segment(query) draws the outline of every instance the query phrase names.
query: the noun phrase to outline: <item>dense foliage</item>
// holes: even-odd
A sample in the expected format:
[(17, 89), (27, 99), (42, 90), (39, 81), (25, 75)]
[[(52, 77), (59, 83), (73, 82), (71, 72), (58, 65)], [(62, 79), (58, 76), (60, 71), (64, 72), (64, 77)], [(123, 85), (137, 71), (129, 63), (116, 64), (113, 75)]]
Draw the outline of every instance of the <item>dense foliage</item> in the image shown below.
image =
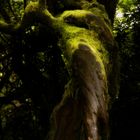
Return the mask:
[(137, 128), (140, 124), (139, 117), (140, 97), (140, 62), (139, 64), (140, 56), (140, 44), (139, 40), (140, 26), (140, 3), (137, 1), (120, 1), (120, 4), (118, 5), (118, 9), (116, 13), (116, 18), (114, 26), (114, 32), (116, 36), (116, 39), (119, 45), (120, 50), (121, 62), (121, 70), (120, 89), (120, 93), (118, 99), (114, 105), (113, 110), (112, 117), (113, 115), (113, 140), (117, 140), (117, 139), (121, 140), (129, 138), (130, 139), (137, 139), (138, 135), (139, 135), (138, 132)]
[[(17, 140), (44, 139), (47, 130), (49, 125), (49, 119), (48, 117), (52, 111), (53, 108), (58, 102), (61, 98), (63, 91), (64, 84), (68, 79), (66, 78), (67, 72), (64, 66), (64, 62), (62, 60), (61, 53), (56, 43), (57, 38), (52, 35), (50, 30), (48, 35), (46, 29), (41, 24), (36, 24), (26, 30), (25, 34), (19, 36), (17, 35), (8, 35), (0, 32), (0, 140)], [(3, 11), (0, 11), (0, 19), (3, 19), (7, 22), (11, 22), (15, 23), (20, 20), (23, 13), (24, 9), (23, 1), (19, 0), (0, 0), (0, 5), (3, 9)]]

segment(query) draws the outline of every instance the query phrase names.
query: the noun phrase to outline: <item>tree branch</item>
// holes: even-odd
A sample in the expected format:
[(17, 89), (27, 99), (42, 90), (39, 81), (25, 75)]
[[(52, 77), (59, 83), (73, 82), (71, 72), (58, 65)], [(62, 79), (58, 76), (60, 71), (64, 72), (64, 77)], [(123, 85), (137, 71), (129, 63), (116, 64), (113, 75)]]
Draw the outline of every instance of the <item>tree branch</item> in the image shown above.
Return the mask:
[(15, 33), (16, 30), (14, 25), (10, 24), (7, 23), (2, 20), (0, 20), (0, 31), (7, 34), (11, 34)]
[(24, 31), (26, 28), (30, 26), (36, 22), (39, 22), (43, 24), (50, 25), (52, 26), (52, 23), (56, 23), (54, 21), (56, 18), (55, 19), (47, 9), (43, 9), (38, 2), (30, 2), (26, 7), (25, 12), (24, 14), (21, 22), (13, 25), (14, 24), (9, 24), (2, 20), (0, 20), (0, 32), (2, 32), (8, 34), (15, 34), (15, 33)]

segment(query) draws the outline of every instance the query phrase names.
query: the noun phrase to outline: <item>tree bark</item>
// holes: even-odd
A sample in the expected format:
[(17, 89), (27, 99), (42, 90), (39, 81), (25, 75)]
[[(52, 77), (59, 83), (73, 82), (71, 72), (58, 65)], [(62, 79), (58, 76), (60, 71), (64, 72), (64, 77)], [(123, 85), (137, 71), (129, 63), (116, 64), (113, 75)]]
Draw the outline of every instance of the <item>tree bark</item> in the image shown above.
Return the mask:
[(117, 65), (114, 66), (114, 62), (117, 63), (118, 59), (117, 52), (116, 54), (117, 47), (114, 39), (112, 33), (111, 23), (105, 10), (104, 6), (96, 2), (80, 1), (76, 2), (72, 1), (68, 3), (64, 2), (70, 6), (77, 5), (78, 9), (65, 11), (55, 18), (46, 8), (42, 8), (41, 4), (46, 1), (40, 1), (40, 3), (36, 2), (30, 2), (25, 9), (25, 12), (21, 22), (15, 25), (9, 24), (3, 21), (0, 21), (0, 31), (9, 34), (13, 34), (20, 33), (24, 32), (26, 28), (32, 25), (36, 22), (38, 22), (46, 26), (46, 28), (50, 27), (54, 33), (54, 35), (59, 35), (60, 37), (57, 43), (63, 53), (62, 56), (68, 71), (71, 78), (69, 82), (65, 85), (65, 91), (63, 97), (61, 101), (54, 109), (51, 116), (51, 127), (47, 137), (48, 140), (109, 140), (109, 117), (108, 115), (109, 105), (114, 96), (117, 89), (116, 82), (118, 72), (113, 71)]

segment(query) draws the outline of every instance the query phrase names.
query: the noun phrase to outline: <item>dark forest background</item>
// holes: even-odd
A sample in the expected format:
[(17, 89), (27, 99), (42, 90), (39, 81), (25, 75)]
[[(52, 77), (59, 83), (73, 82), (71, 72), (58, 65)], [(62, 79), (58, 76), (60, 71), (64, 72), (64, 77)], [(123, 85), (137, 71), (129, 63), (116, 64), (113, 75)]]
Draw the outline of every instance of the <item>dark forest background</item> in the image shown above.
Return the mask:
[(120, 57), (121, 57), (120, 61), (121, 65), (120, 93), (115, 103), (111, 113), (112, 125), (112, 140), (122, 140), (131, 139), (135, 140), (139, 138), (139, 130), (138, 128), (140, 124), (140, 108), (140, 56), (140, 44), (139, 40), (140, 30), (140, 4), (138, 1), (134, 1), (124, 0), (125, 1), (120, 1), (117, 9), (115, 22), (114, 25), (114, 32), (116, 35), (116, 39), (119, 45)]
[[(66, 82), (67, 73), (60, 55), (60, 51), (57, 47), (53, 48), (49, 40), (53, 38), (52, 34), (47, 35), (45, 30), (47, 29), (41, 26), (37, 25), (26, 30), (26, 36), (23, 35), (22, 39), (16, 36), (9, 36), (0, 32), (0, 140), (25, 140), (36, 139), (41, 140), (45, 138), (49, 125), (49, 116), (53, 107), (60, 101), (63, 91), (63, 87)], [(110, 112), (111, 140), (123, 140), (130, 139), (134, 140), (138, 139), (139, 134), (140, 116), (140, 50), (139, 36), (140, 30), (140, 3), (136, 0), (124, 0), (119, 2), (117, 9), (114, 25), (114, 34), (119, 46), (120, 60), (120, 66), (121, 70), (120, 75), (120, 93), (113, 104), (112, 110)], [(9, 16), (13, 17), (13, 21), (20, 19), (23, 13), (24, 6), (20, 0), (19, 1), (11, 0), (12, 4), (11, 6), (5, 1), (3, 1), (2, 7), (0, 3), (0, 11), (5, 19), (7, 21), (11, 20)], [(48, 39), (47, 42), (48, 47), (44, 46), (44, 41), (46, 44), (46, 35)], [(51, 91), (52, 95), (43, 94)], [(8, 8), (3, 10), (3, 6)], [(55, 40), (53, 46), (56, 46)], [(6, 14), (10, 12), (10, 16)]]

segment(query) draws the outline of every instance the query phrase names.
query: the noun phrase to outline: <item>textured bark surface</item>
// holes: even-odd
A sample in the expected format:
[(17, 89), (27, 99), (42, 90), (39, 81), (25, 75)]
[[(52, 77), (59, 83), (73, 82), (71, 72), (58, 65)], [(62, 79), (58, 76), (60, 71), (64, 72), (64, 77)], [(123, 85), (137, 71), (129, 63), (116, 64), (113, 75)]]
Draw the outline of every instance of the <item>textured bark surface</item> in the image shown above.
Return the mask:
[[(3, 21), (0, 21), (0, 31), (10, 34), (20, 33), (24, 32), (26, 28), (32, 25), (36, 22), (38, 22), (52, 29), (52, 32), (60, 37), (57, 43), (60, 48), (62, 52), (63, 59), (68, 70), (71, 78), (69, 82), (65, 85), (65, 91), (63, 97), (61, 101), (54, 109), (51, 116), (51, 127), (47, 137), (48, 140), (109, 140), (108, 110), (108, 106), (110, 98), (111, 92), (117, 88), (115, 86), (111, 91), (109, 86), (115, 81), (112, 75), (116, 77), (115, 73), (113, 73), (115, 59), (117, 59), (116, 48), (115, 42), (111, 30), (110, 21), (106, 12), (104, 6), (96, 2), (80, 1), (66, 1), (62, 4), (64, 8), (59, 11), (65, 10), (65, 7), (71, 7), (75, 9), (65, 11), (56, 17), (51, 14), (46, 8), (41, 6), (43, 1), (40, 1), (40, 3), (36, 2), (30, 2), (26, 7), (24, 15), (21, 22), (16, 25), (12, 25), (7, 23)], [(47, 3), (51, 5), (51, 0)], [(55, 16), (55, 12), (51, 11)], [(110, 80), (112, 82), (110, 85)]]

